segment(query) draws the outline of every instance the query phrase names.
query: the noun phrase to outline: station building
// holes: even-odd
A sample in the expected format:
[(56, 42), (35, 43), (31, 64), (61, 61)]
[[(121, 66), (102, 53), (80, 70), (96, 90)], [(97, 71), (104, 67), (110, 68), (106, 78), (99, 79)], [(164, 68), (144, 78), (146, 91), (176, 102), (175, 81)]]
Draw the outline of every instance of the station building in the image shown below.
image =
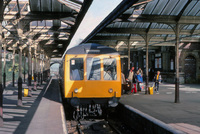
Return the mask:
[[(200, 47), (198, 42), (181, 42), (179, 46), (180, 46), (179, 51), (179, 60), (180, 80), (180, 84), (187, 83), (199, 83), (200, 81)], [(158, 71), (161, 71), (162, 77), (164, 82), (174, 83), (175, 77), (174, 79), (175, 73), (175, 54), (174, 47), (172, 46), (162, 46), (155, 50), (150, 50), (149, 55), (149, 71), (150, 73), (151, 68), (155, 74), (157, 70)], [(145, 51), (141, 50), (142, 51), (131, 51), (131, 53), (130, 66), (134, 66), (137, 71), (138, 68), (142, 68), (142, 70), (146, 70), (145, 64), (146, 60)], [(127, 53), (122, 53), (122, 68), (125, 74), (128, 70), (128, 62)], [(151, 82), (152, 78), (150, 75), (150, 80)]]

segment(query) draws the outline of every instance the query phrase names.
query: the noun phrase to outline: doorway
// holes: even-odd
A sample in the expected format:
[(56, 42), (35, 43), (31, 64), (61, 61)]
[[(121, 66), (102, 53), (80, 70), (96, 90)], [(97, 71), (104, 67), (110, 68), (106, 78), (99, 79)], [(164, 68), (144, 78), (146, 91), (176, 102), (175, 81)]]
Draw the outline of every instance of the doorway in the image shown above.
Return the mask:
[(185, 59), (185, 83), (194, 83), (196, 80), (196, 61), (195, 57), (191, 56), (187, 56)]

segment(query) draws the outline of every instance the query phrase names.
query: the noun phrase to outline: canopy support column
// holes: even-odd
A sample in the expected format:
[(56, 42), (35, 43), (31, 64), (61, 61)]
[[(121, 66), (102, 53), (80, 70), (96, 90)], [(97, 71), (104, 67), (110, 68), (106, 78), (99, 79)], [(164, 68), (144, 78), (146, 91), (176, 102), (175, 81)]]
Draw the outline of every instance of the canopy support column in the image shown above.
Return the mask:
[(40, 79), (41, 77), (40, 73), (41, 71), (41, 63), (40, 65), (41, 61), (41, 50), (40, 46), (38, 46), (38, 50), (37, 61), (37, 74), (38, 80), (37, 78), (38, 81), (37, 82), (40, 87), (41, 85)]
[(22, 101), (22, 82), (23, 84), (22, 75), (22, 50), (23, 50), (22, 46), (23, 42), (22, 44), (23, 32), (23, 30), (24, 26), (22, 22), (23, 21), (19, 21), (18, 19), (17, 26), (18, 24), (17, 31), (19, 38), (19, 42), (17, 48), (18, 46), (19, 60), (19, 70), (18, 85), (18, 100), (17, 105), (19, 106), (23, 106)]
[(132, 69), (130, 67), (130, 44), (131, 46), (130, 42), (130, 38), (129, 36), (128, 45), (128, 70)]
[(140, 35), (144, 38), (146, 45), (146, 81), (145, 94), (148, 94), (148, 90), (149, 80), (149, 56), (148, 53), (149, 55), (148, 50), (149, 45), (148, 47), (150, 39), (154, 36), (153, 35), (149, 35), (148, 33), (151, 25), (151, 23), (146, 31), (146, 34), (144, 35)]
[(149, 59), (148, 54), (148, 47), (150, 38), (148, 34), (146, 34), (145, 43), (146, 41), (146, 83), (145, 94), (148, 94), (148, 90), (149, 80), (149, 72), (148, 69), (149, 71), (149, 67), (148, 64), (149, 66), (148, 59)]
[(13, 85), (14, 88), (15, 84), (15, 53), (16, 49), (17, 48), (13, 47), (13, 52), (12, 56), (13, 58), (13, 62), (12, 60), (13, 64), (12, 66), (13, 70), (12, 77), (14, 78), (12, 79)]
[(24, 82), (25, 84), (25, 80), (26, 78), (25, 79), (26, 71), (25, 73), (26, 67), (26, 53), (24, 51)]
[(5, 90), (6, 86), (6, 44), (3, 45), (4, 51), (4, 62), (3, 66), (4, 70), (3, 77), (3, 87)]
[[(4, 88), (3, 90), (2, 79), (2, 63), (1, 61), (0, 64), (0, 126), (3, 126), (3, 92)], [(0, 17), (0, 62), (1, 60), (2, 62), (2, 21)], [(0, 8), (2, 8), (3, 3), (4, 2), (0, 1)], [(3, 16), (0, 15), (1, 18)]]
[(37, 46), (35, 44), (34, 51), (34, 66), (33, 70), (34, 74), (34, 88), (35, 92), (37, 89), (37, 78), (36, 67), (37, 53), (37, 49), (36, 51)]
[(41, 59), (42, 57), (41, 62), (41, 84), (42, 86), (43, 78), (43, 70), (44, 66), (43, 68), (44, 56), (44, 50), (42, 50)]
[(38, 74), (37, 72), (38, 78), (38, 80), (37, 78), (39, 87), (40, 85), (40, 55), (39, 53), (37, 60), (37, 70)]
[[(17, 105), (20, 106), (24, 105), (22, 103), (22, 82), (23, 84), (22, 77), (22, 48), (23, 47), (19, 46), (19, 70), (18, 85), (18, 101)], [(21, 45), (20, 43), (19, 45)], [(21, 44), (21, 41), (20, 42)]]
[(47, 76), (48, 80), (50, 77), (50, 57), (47, 57), (47, 69), (48, 70), (47, 73), (48, 71)]
[(29, 93), (29, 95), (32, 96), (31, 92), (32, 92), (31, 86), (32, 74), (32, 60), (31, 47), (31, 41), (29, 38), (29, 43), (28, 48), (29, 52), (28, 50), (28, 87), (30, 95)]
[(177, 22), (175, 31), (176, 37), (175, 52), (175, 66), (176, 70), (175, 85), (175, 103), (179, 103), (180, 102), (179, 99), (179, 39), (180, 27), (178, 26), (180, 26)]

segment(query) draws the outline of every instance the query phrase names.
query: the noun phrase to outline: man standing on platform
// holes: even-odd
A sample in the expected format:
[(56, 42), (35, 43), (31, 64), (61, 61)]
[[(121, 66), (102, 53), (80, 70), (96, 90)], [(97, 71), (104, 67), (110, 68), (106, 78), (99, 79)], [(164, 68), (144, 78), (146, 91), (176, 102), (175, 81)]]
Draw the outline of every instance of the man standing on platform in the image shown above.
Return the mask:
[(161, 83), (161, 78), (162, 80), (160, 73), (160, 71), (157, 71), (157, 73), (154, 77), (155, 85), (155, 90), (158, 94), (159, 88), (159, 83)]

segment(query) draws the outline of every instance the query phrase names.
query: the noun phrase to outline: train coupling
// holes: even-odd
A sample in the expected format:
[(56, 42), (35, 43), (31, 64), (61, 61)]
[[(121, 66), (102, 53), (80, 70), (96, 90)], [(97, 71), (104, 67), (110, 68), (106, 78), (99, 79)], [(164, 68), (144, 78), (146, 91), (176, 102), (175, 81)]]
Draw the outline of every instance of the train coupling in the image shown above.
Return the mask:
[(73, 97), (70, 101), (71, 106), (76, 107), (80, 105), (80, 99), (76, 97)]
[(115, 97), (113, 97), (109, 99), (108, 104), (109, 107), (116, 107), (118, 104), (118, 99)]

